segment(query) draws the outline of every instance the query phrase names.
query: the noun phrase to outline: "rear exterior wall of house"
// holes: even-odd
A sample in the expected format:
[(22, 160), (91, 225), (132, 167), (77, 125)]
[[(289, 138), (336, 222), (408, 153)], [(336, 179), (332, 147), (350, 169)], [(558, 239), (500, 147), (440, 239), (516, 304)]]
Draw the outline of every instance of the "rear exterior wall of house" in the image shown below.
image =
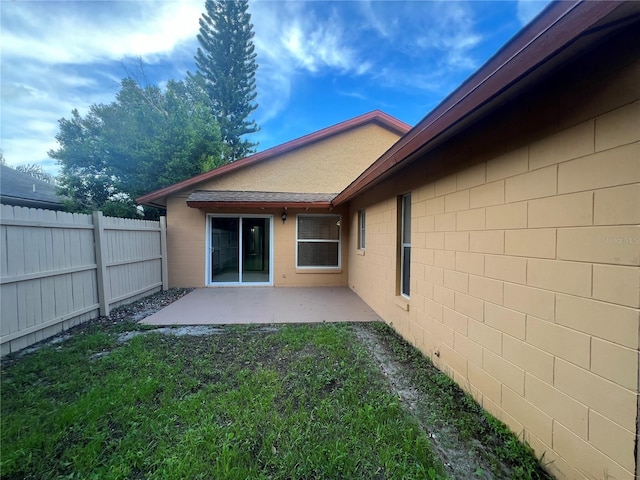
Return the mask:
[[(273, 215), (273, 286), (345, 286), (347, 282), (347, 241), (349, 237), (348, 225), (346, 219), (347, 208), (314, 210), (294, 209), (287, 209), (287, 222), (281, 220), (282, 209), (205, 209), (191, 208), (186, 205), (186, 196), (171, 196), (168, 205), (170, 214), (168, 218), (167, 241), (171, 248), (168, 258), (169, 280), (170, 287), (204, 287), (206, 274), (207, 238), (207, 215), (236, 215), (240, 216), (265, 215)], [(296, 267), (296, 221), (298, 214), (324, 214), (341, 215), (341, 266), (337, 268), (310, 269)]]
[(274, 286), (343, 286), (347, 284), (347, 254), (348, 222), (342, 221), (342, 260), (340, 268), (330, 269), (296, 269), (296, 214), (346, 214), (347, 209), (304, 210), (288, 209), (286, 223), (281, 222), (282, 209), (215, 209), (203, 210), (189, 207), (185, 202), (193, 190), (216, 190), (321, 193), (337, 193), (343, 189), (398, 139), (400, 135), (376, 123), (369, 123), (349, 130), (224, 175), (206, 181), (190, 189), (167, 197), (167, 232), (169, 283), (171, 287), (205, 287), (206, 266), (207, 214), (270, 214), (274, 216)]
[[(638, 403), (640, 307), (640, 58), (637, 42), (629, 35), (616, 38), (563, 68), (558, 75), (518, 98), (388, 179), (350, 201), (349, 286), (404, 337), (418, 347), (488, 410), (529, 443), (558, 478), (601, 478), (634, 479), (638, 472)], [(410, 300), (400, 295), (400, 197), (411, 193), (411, 229)], [(366, 248), (358, 250), (358, 212), (365, 210)]]

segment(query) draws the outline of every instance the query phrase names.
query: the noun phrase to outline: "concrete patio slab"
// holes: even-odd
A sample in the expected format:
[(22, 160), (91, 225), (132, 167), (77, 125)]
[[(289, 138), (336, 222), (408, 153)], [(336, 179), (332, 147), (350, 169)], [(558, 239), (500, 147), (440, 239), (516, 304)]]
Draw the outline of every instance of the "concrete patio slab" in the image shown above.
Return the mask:
[(346, 287), (283, 287), (277, 288), (271, 287), (197, 288), (196, 289), (163, 309), (142, 320), (141, 323), (153, 325), (258, 324), (281, 323), (356, 322), (380, 321), (380, 317), (352, 291)]

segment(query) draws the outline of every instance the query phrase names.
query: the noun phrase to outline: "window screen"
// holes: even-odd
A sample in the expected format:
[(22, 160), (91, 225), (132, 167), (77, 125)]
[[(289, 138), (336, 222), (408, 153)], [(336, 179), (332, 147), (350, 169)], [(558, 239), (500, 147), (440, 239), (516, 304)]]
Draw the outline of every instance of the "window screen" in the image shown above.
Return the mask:
[(402, 197), (401, 206), (401, 253), (401, 291), (402, 295), (409, 297), (410, 293), (410, 269), (411, 247), (411, 195), (407, 194)]
[(358, 248), (364, 250), (366, 245), (366, 214), (365, 210), (359, 210), (359, 235)]
[(340, 215), (299, 215), (297, 218), (297, 267), (340, 267)]

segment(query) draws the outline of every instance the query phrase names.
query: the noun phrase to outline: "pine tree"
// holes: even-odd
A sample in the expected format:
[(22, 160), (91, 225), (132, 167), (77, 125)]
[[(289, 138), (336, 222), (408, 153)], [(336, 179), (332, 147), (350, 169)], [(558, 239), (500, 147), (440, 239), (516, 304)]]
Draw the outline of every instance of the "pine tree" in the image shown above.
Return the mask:
[(252, 39), (254, 35), (251, 16), (248, 12), (248, 0), (205, 0), (206, 11), (199, 21), (200, 26), (198, 40), (200, 44), (195, 59), (199, 78), (210, 99), (212, 112), (220, 127), (224, 148), (224, 160), (230, 163), (253, 152), (257, 144), (241, 138), (245, 135), (257, 132), (259, 128), (255, 120), (249, 120), (249, 116), (258, 106), (254, 101), (256, 97), (255, 74), (257, 69), (255, 48)]

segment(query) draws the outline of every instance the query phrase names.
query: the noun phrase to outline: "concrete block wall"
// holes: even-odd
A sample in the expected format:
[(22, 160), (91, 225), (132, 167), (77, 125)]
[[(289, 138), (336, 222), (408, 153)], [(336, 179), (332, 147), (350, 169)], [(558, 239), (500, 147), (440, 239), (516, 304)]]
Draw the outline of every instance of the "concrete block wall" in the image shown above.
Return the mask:
[[(351, 201), (351, 222), (356, 226), (358, 210), (367, 210), (366, 251), (356, 251), (355, 231), (351, 235), (349, 285), (405, 338), (419, 348), (488, 410), (529, 443), (557, 478), (585, 479), (602, 478), (632, 479), (638, 476), (640, 281), (640, 66), (636, 60), (613, 69), (603, 57), (595, 54), (572, 68), (564, 80), (512, 105), (485, 122), (486, 131), (481, 128), (433, 151), (430, 165), (416, 163)], [(408, 192), (412, 195), (412, 249), (410, 301), (398, 296), (398, 196)], [(584, 74), (591, 68), (600, 72), (596, 80)]]

